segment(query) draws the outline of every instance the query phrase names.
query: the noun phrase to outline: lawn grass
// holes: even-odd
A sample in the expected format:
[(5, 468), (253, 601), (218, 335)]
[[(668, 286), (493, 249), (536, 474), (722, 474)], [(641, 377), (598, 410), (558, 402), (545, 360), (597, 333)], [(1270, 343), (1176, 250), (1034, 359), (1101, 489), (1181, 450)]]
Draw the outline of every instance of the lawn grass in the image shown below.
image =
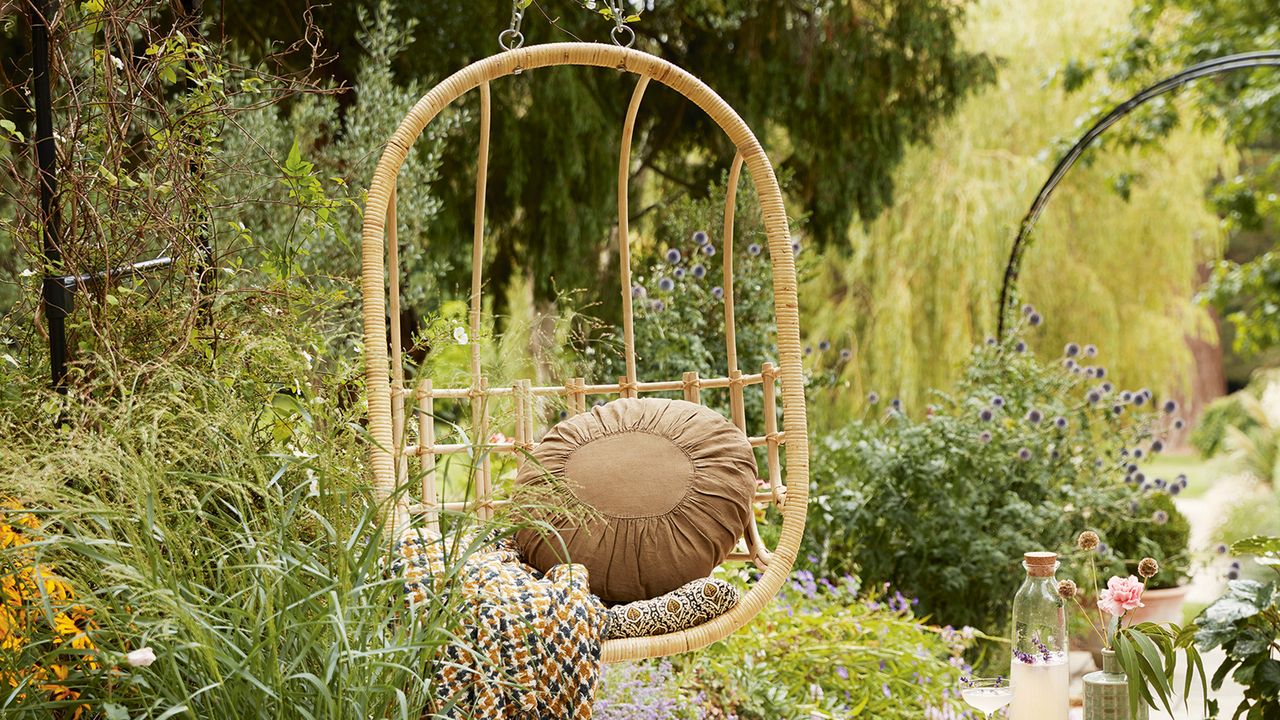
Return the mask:
[(1219, 479), (1231, 473), (1230, 460), (1222, 456), (1204, 458), (1192, 451), (1185, 453), (1160, 455), (1154, 457), (1141, 465), (1141, 471), (1150, 479), (1161, 478), (1171, 480), (1180, 474), (1185, 474), (1189, 482), (1187, 488), (1180, 493), (1180, 497), (1197, 498), (1204, 496), (1216, 483)]

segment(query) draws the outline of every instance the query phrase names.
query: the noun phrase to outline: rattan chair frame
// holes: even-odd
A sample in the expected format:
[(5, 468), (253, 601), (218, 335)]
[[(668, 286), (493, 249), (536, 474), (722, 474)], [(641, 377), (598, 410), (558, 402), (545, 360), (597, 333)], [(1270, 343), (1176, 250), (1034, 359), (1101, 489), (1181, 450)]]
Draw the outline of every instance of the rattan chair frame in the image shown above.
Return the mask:
[[(372, 477), (378, 498), (387, 503), (388, 536), (409, 524), (415, 514), (422, 523), (437, 523), (440, 510), (473, 510), (485, 520), (505, 501), (494, 498), (488, 458), (491, 452), (520, 452), (533, 446), (535, 402), (540, 395), (564, 398), (571, 412), (585, 412), (588, 395), (631, 397), (654, 392), (682, 392), (685, 399), (700, 403), (702, 389), (727, 388), (733, 422), (746, 431), (743, 390), (760, 384), (764, 400), (764, 433), (749, 437), (753, 446), (766, 448), (767, 472), (756, 500), (779, 508), (782, 523), (777, 547), (769, 551), (752, 523), (738, 559), (752, 559), (763, 571), (734, 609), (698, 627), (665, 635), (606, 641), (603, 661), (612, 662), (670, 655), (703, 647), (741, 628), (771, 600), (788, 577), (801, 544), (808, 498), (809, 460), (795, 265), (785, 207), (773, 169), (756, 137), (735, 111), (700, 79), (660, 58), (632, 49), (593, 43), (556, 43), (506, 51), (461, 69), (428, 92), (408, 113), (387, 144), (371, 181), (362, 228), (362, 269), (363, 313)], [(588, 66), (619, 69), (639, 76), (627, 113), (619, 157), (619, 247), (626, 375), (614, 383), (588, 385), (584, 378), (568, 378), (563, 386), (536, 386), (524, 379), (508, 387), (490, 387), (480, 367), (479, 342), (471, 342), (471, 384), (464, 388), (435, 388), (428, 378), (406, 389), (400, 338), (399, 258), (395, 213), (397, 175), (416, 139), (436, 116), (457, 99), (474, 90), (480, 90), (480, 126), (470, 315), (471, 337), (479, 339), (485, 208), (491, 112), (490, 81), (548, 66)], [(701, 378), (693, 371), (676, 380), (642, 381), (636, 377), (629, 249), (628, 204), (631, 142), (641, 101), (651, 80), (667, 86), (698, 106), (723, 130), (737, 150), (731, 169), (723, 238), (725, 332), (729, 365), (725, 377)], [(744, 166), (757, 189), (771, 263), (777, 334), (778, 367), (766, 363), (759, 373), (744, 374), (737, 366), (732, 277), (733, 217), (739, 176)], [(489, 437), (488, 399), (509, 396), (517, 414), (513, 440), (484, 445), (474, 502), (444, 503), (438, 500), (435, 476), (436, 456), (473, 451)], [(436, 400), (471, 403), (470, 443), (437, 444), (434, 419)], [(421, 464), (421, 503), (411, 503), (399, 489), (408, 483), (410, 457)], [(777, 384), (781, 384), (782, 428), (777, 427)], [(410, 443), (406, 429), (416, 426), (417, 443)], [(779, 452), (785, 444), (785, 486)], [(406, 398), (413, 403), (406, 415)]]

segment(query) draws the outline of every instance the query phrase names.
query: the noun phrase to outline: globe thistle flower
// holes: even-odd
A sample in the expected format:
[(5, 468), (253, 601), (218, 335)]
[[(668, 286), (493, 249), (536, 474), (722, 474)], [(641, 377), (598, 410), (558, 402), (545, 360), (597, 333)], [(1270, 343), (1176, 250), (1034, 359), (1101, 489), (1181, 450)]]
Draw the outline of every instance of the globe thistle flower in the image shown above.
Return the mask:
[(686, 273), (685, 269), (681, 267), (676, 267), (673, 272), (673, 275), (676, 280), (680, 280), (684, 279)]
[(1163, 409), (1166, 414), (1173, 414), (1177, 412), (1178, 408), (1178, 403), (1174, 400), (1168, 400), (1163, 404)]
[(1216, 553), (1220, 555), (1224, 555), (1229, 552), (1229, 547), (1225, 544), (1220, 542), (1215, 549)]
[(1027, 351), (1027, 345), (1025, 341), (1020, 340), (1015, 344), (1014, 348), (1015, 352), (1019, 353), (1023, 353)]
[(1120, 396), (1120, 401), (1127, 403), (1131, 401), (1134, 396), (1132, 392), (1128, 391), (1123, 391)]
[(1064, 355), (1067, 357), (1076, 357), (1080, 352), (1080, 347), (1077, 343), (1069, 342), (1064, 346)]
[(1133, 457), (1139, 459), (1144, 456), (1144, 451), (1140, 448), (1135, 448), (1132, 452)]
[(1056, 416), (1053, 422), (1055, 426), (1059, 429), (1066, 429), (1068, 426), (1068, 421), (1065, 417), (1061, 416)]
[(867, 401), (870, 405), (877, 405), (880, 399), (879, 394), (873, 391), (869, 393), (868, 392)]
[(1153, 486), (1157, 489), (1164, 489), (1168, 486), (1168, 482), (1162, 478), (1156, 478), (1153, 482)]
[(1042, 413), (1036, 409), (1031, 409), (1026, 413), (1025, 420), (1031, 424), (1039, 424), (1043, 418)]
[(992, 433), (988, 431), (983, 431), (979, 434), (978, 438), (980, 442), (985, 444), (991, 442), (992, 438)]
[(1176, 430), (1181, 430), (1185, 427), (1185, 423), (1183, 419), (1178, 418), (1173, 421), (1173, 428)]
[(1094, 367), (1095, 373), (1095, 377), (1099, 379), (1106, 377), (1106, 371), (1105, 367), (1099, 366)]
[(1145, 557), (1138, 563), (1138, 575), (1144, 579), (1149, 579), (1158, 574), (1160, 568), (1158, 562), (1153, 558), (1149, 557)]
[(1140, 484), (1144, 483), (1146, 478), (1144, 473), (1139, 472), (1134, 474), (1135, 483), (1136, 482)]
[(655, 299), (651, 301), (650, 307), (652, 311), (657, 312), (662, 312), (665, 310), (666, 306), (664, 301), (660, 299)]
[(752, 256), (759, 256), (762, 252), (762, 246), (757, 243), (750, 243), (747, 248), (748, 254)]
[(1183, 490), (1183, 486), (1179, 484), (1175, 483), (1168, 486), (1168, 491), (1171, 495), (1176, 496)]
[(791, 244), (791, 248), (794, 256), (798, 256), (801, 251), (801, 243), (797, 240), (793, 240)]
[(1135, 406), (1142, 406), (1146, 402), (1147, 398), (1144, 394), (1141, 393), (1134, 395), (1132, 401)]
[(1075, 599), (1078, 589), (1075, 583), (1069, 579), (1058, 582), (1057, 591), (1060, 597), (1067, 600)]
[(1097, 404), (1101, 399), (1101, 394), (1097, 390), (1093, 390), (1088, 393), (1086, 397), (1087, 401), (1091, 404)]
[(1097, 548), (1100, 542), (1100, 539), (1096, 532), (1086, 530), (1079, 535), (1077, 539), (1077, 547), (1082, 550), (1091, 551)]
[(1069, 370), (1074, 370), (1078, 368), (1077, 362), (1073, 359), (1068, 358), (1062, 361), (1063, 367)]
[(992, 421), (994, 414), (992, 410), (988, 408), (984, 408), (979, 414), (980, 421), (987, 422)]
[(563, 409), (558, 412), (558, 417), (560, 421), (567, 419), (568, 415), (568, 411)]
[[(1109, 382), (1104, 382), (1100, 387), (1101, 391), (1105, 393), (1110, 393), (1115, 387)], [(1102, 378), (1102, 374), (1097, 377)], [(1101, 370), (1101, 368), (1098, 369)]]
[(990, 401), (991, 405), (997, 408), (1002, 408), (1005, 404), (1005, 400), (1001, 395), (996, 395)]
[(1157, 439), (1151, 443), (1150, 450), (1153, 453), (1159, 453), (1164, 449), (1164, 445), (1162, 440)]
[(1036, 312), (1034, 307), (1030, 304), (1024, 304), (1022, 307), (1022, 312), (1024, 316), (1029, 316)]
[(851, 349), (845, 348), (840, 351), (840, 361), (847, 362), (852, 359), (853, 353)]
[(1038, 326), (1042, 324), (1043, 320), (1042, 316), (1037, 312), (1033, 312), (1027, 317), (1028, 323), (1032, 326)]
[(994, 347), (997, 343), (996, 338), (992, 337), (987, 337), (985, 341), (986, 345)]
[(901, 410), (902, 404), (901, 400), (899, 398), (895, 398), (891, 401), (891, 405), (894, 410)]
[(1231, 561), (1230, 568), (1234, 570), (1241, 570), (1241, 563), (1238, 561)]
[(1152, 516), (1152, 521), (1158, 525), (1162, 525), (1168, 522), (1169, 518), (1168, 513), (1163, 510), (1157, 510)]
[(716, 254), (716, 250), (714, 246), (710, 244), (706, 244), (701, 247), (701, 251), (704, 255), (709, 256), (713, 256)]
[(1187, 475), (1183, 474), (1180, 474), (1175, 477), (1175, 482), (1179, 485), (1185, 488), (1189, 483)]
[(1061, 455), (1060, 451), (1056, 447), (1051, 450), (1049, 455), (1050, 459), (1055, 460), (1059, 459)]
[(632, 299), (639, 299), (644, 298), (647, 294), (646, 289), (642, 285), (633, 285), (631, 292)]
[(1032, 455), (1031, 450), (1025, 447), (1021, 447), (1017, 454), (1019, 460), (1023, 461), (1027, 461), (1031, 459)]
[(702, 230), (697, 230), (692, 235), (692, 239), (695, 244), (699, 246), (706, 245), (709, 241), (708, 233)]
[(664, 277), (659, 280), (658, 285), (659, 290), (665, 292), (669, 292), (675, 289), (675, 282), (670, 278)]
[(1122, 414), (1124, 409), (1122, 405), (1117, 404), (1112, 406), (1112, 413), (1118, 415)]
[(1105, 543), (1101, 543), (1098, 548), (1098, 554), (1105, 554), (1109, 551), (1109, 547)]
[(1149, 401), (1153, 396), (1151, 391), (1147, 388), (1143, 388), (1138, 391), (1138, 394), (1143, 395)]
[(1095, 369), (1091, 366), (1084, 368), (1084, 373), (1086, 377), (1091, 378), (1095, 378)]
[(1084, 356), (1091, 358), (1096, 356), (1098, 351), (1096, 345), (1089, 344), (1084, 347)]
[(1139, 468), (1137, 464), (1131, 463), (1126, 466), (1126, 470), (1128, 474), (1133, 474), (1138, 472)]
[(667, 250), (665, 257), (668, 263), (674, 265), (679, 263), (682, 258), (682, 254), (678, 248), (671, 248)]
[(714, 298), (718, 300), (722, 300), (724, 296), (724, 292), (722, 288), (718, 286), (712, 287), (711, 293)]
[(803, 354), (806, 356), (811, 356), (814, 350), (812, 345), (806, 345), (803, 350)]
[(818, 345), (818, 351), (825, 352), (831, 349), (831, 345), (830, 341), (826, 340), (821, 340)]
[(1228, 571), (1227, 575), (1226, 575), (1229, 580), (1235, 580), (1239, 578), (1239, 570), (1233, 569)]
[(700, 263), (699, 264), (695, 264), (691, 270), (691, 272), (695, 278), (701, 279), (705, 276), (707, 271), (705, 266)]

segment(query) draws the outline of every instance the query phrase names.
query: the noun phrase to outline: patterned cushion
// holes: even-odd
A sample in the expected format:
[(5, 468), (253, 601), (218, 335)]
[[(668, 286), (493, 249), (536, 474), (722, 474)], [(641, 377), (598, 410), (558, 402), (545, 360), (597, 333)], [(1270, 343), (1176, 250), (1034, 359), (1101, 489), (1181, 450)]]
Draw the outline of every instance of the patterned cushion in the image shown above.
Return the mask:
[(723, 614), (735, 606), (740, 598), (739, 590), (729, 583), (719, 579), (703, 578), (688, 583), (666, 594), (656, 598), (617, 605), (609, 609), (609, 621), (605, 639), (619, 639), (658, 635), (682, 631), (705, 623)]

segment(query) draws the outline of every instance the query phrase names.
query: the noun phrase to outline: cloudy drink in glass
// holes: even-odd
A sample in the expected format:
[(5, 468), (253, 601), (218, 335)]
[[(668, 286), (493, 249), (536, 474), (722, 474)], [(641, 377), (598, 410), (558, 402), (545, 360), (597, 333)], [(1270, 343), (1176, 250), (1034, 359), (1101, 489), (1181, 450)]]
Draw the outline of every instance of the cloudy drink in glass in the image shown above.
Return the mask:
[(1069, 673), (1064, 600), (1058, 595), (1055, 574), (1058, 565), (1056, 553), (1032, 552), (1024, 555), (1025, 580), (1015, 596), (1013, 607), (1013, 643), (1010, 678), (1013, 689), (1013, 699), (1010, 708), (1010, 720), (1068, 720)]

